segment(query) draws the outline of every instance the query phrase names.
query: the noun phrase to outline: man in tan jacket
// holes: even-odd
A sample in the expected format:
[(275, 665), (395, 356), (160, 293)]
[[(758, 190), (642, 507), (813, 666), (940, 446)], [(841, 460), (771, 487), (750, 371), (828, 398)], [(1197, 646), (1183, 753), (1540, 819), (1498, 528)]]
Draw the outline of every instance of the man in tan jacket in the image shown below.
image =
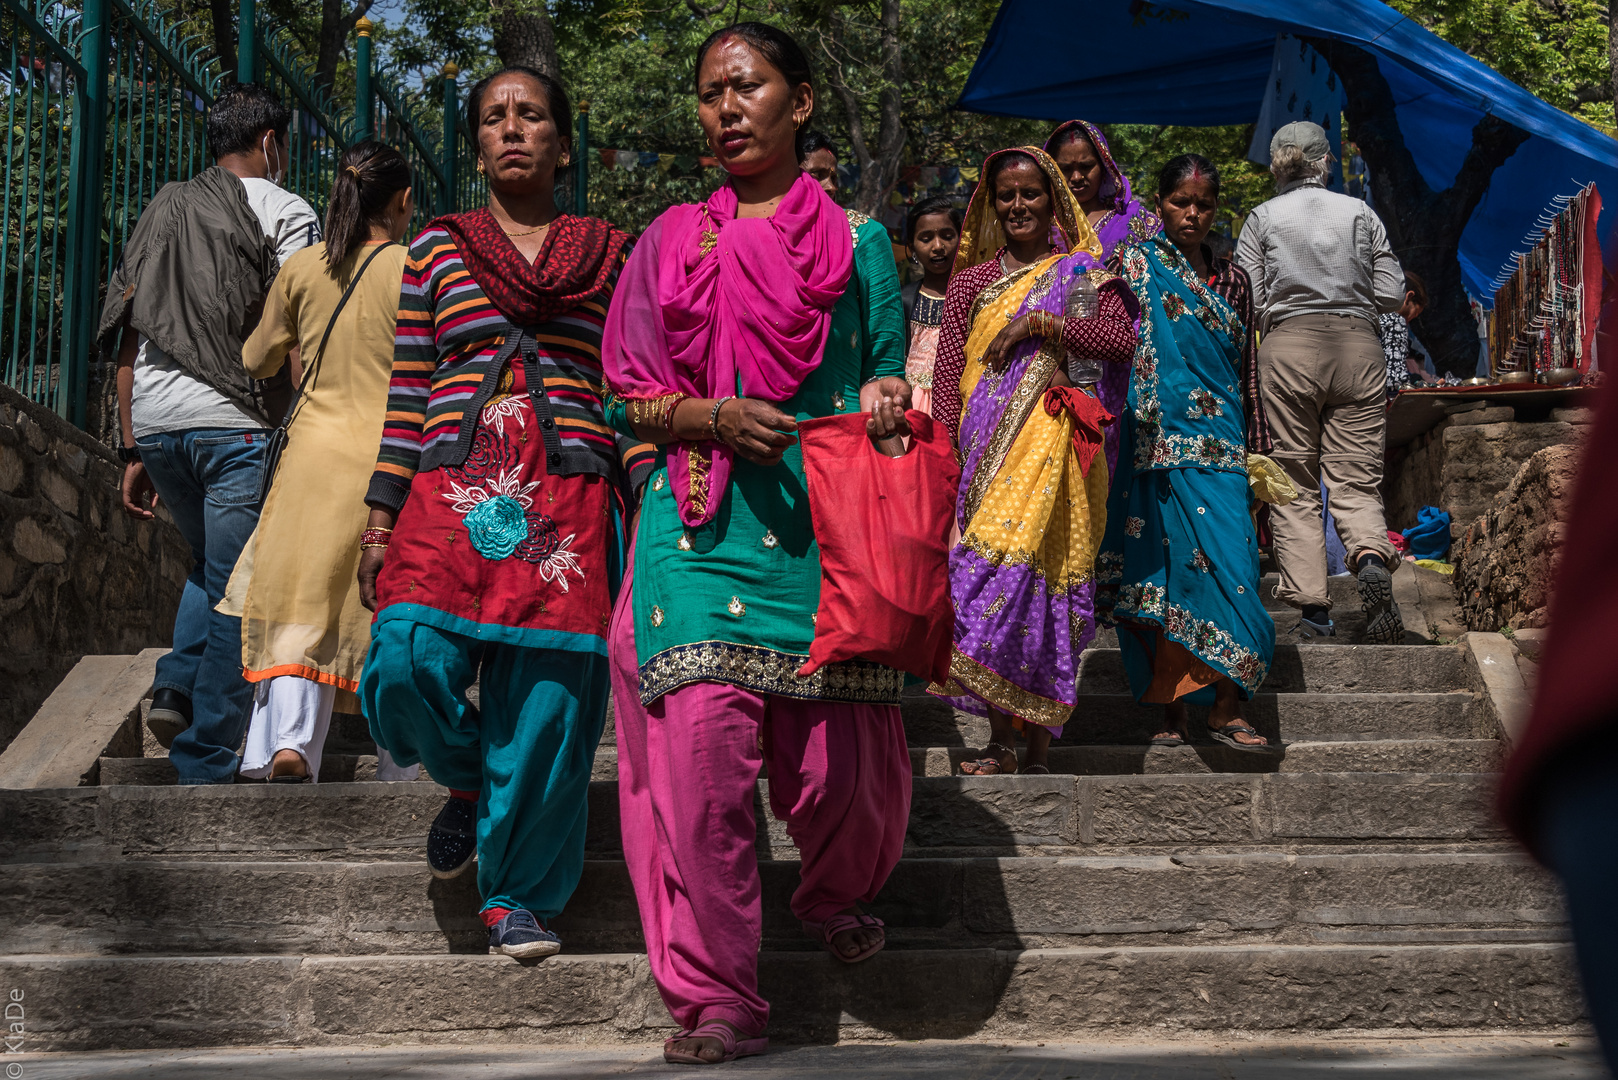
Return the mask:
[(1385, 363), (1376, 328), (1379, 314), (1398, 311), (1404, 299), (1404, 275), (1379, 219), (1365, 202), (1325, 189), (1332, 161), (1325, 130), (1305, 120), (1281, 127), (1271, 143), (1271, 168), (1279, 194), (1250, 213), (1240, 235), (1236, 260), (1251, 277), (1262, 337), (1259, 355), (1261, 394), (1275, 441), (1273, 456), (1301, 494), (1295, 502), (1271, 511), (1281, 582), (1277, 596), (1303, 613), (1290, 635), (1296, 642), (1335, 635), (1327, 589), (1326, 556), (1319, 485), (1324, 478), (1339, 531), (1357, 579), (1367, 621), (1367, 644), (1403, 643), (1404, 626), (1392, 593), (1391, 571), (1397, 557), (1388, 539), (1380, 491), (1385, 438)]

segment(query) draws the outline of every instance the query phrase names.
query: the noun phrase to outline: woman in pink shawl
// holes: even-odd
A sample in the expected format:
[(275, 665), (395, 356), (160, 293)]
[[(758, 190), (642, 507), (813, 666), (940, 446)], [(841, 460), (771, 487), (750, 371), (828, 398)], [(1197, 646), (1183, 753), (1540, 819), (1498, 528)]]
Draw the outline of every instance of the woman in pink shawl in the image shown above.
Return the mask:
[(863, 409), (873, 437), (907, 435), (904, 318), (890, 243), (882, 226), (837, 206), (799, 165), (795, 134), (814, 109), (808, 62), (791, 38), (771, 26), (748, 22), (715, 33), (697, 52), (698, 112), (710, 145), (731, 179), (703, 203), (674, 206), (649, 226), (624, 268), (602, 341), (610, 424), (658, 447), (659, 460), (643, 499), (631, 567), (610, 631), (625, 855), (641, 914), (651, 970), (680, 1032), (664, 1044), (667, 1061), (707, 1065), (764, 1050), (768, 1009), (756, 983), (763, 919), (753, 807), (761, 765), (767, 764), (771, 808), (801, 852), (801, 881), (791, 905), (804, 930), (843, 963), (862, 961), (884, 945), (882, 922), (864, 912), (901, 855), (908, 817), (911, 767), (899, 712), (900, 672), (862, 661), (830, 664), (803, 678), (819, 602), (820, 567), (795, 431), (800, 420)]

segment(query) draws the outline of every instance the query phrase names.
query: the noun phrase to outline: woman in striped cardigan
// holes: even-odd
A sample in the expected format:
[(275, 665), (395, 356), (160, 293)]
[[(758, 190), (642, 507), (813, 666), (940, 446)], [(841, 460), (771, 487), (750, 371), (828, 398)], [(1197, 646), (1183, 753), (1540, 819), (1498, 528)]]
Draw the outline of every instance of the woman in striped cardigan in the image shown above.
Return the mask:
[(428, 834), (428, 859), (435, 877), (456, 877), (475, 857), (491, 951), (521, 958), (547, 957), (561, 946), (548, 924), (561, 911), (582, 873), (588, 783), (608, 704), (607, 626), (622, 568), (623, 521), (651, 459), (605, 423), (600, 352), (602, 326), (629, 245), (627, 235), (600, 220), (559, 214), (553, 198), (555, 171), (570, 156), (570, 112), (564, 88), (538, 71), (509, 67), (474, 86), (466, 109), (490, 192), (487, 208), (435, 219), (413, 243), (403, 272), (393, 369), (378, 461), (365, 499), (371, 508), (359, 571), (363, 597), (376, 615), (360, 693), (373, 736), (402, 765), (418, 761), (452, 793)]

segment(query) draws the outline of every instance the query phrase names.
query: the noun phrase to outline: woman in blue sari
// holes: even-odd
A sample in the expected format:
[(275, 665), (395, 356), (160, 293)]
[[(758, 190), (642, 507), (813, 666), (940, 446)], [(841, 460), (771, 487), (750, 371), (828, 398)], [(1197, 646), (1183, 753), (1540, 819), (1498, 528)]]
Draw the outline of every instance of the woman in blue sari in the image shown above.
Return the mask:
[(1098, 559), (1097, 616), (1117, 626), (1124, 666), (1138, 701), (1166, 705), (1166, 724), (1152, 745), (1175, 746), (1188, 742), (1186, 703), (1213, 704), (1207, 722), (1211, 737), (1238, 750), (1268, 754), (1273, 748), (1242, 719), (1240, 703), (1255, 693), (1268, 671), (1274, 648), (1274, 625), (1260, 598), (1258, 554), (1248, 475), (1242, 365), (1247, 329), (1237, 311), (1210, 285), (1214, 274), (1201, 247), (1218, 206), (1219, 175), (1209, 161), (1194, 154), (1169, 161), (1159, 177), (1158, 209), (1164, 232), (1121, 250), (1123, 275), (1142, 307), (1141, 328), (1122, 425), (1118, 468), (1109, 496), (1106, 532)]

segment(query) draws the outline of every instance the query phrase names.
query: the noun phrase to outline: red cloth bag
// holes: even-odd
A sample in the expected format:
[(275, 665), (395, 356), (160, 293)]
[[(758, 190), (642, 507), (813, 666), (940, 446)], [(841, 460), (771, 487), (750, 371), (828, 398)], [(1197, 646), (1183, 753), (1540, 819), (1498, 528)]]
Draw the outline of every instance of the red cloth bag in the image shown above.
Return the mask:
[(827, 663), (858, 659), (876, 662), (940, 684), (948, 678), (954, 621), (948, 578), (949, 539), (961, 474), (946, 428), (922, 412), (906, 414), (914, 433), (905, 456), (891, 459), (879, 451), (868, 436), (863, 412), (802, 421), (799, 429), (811, 514), (822, 565), (821, 594), (809, 662), (798, 672), (805, 677)]

